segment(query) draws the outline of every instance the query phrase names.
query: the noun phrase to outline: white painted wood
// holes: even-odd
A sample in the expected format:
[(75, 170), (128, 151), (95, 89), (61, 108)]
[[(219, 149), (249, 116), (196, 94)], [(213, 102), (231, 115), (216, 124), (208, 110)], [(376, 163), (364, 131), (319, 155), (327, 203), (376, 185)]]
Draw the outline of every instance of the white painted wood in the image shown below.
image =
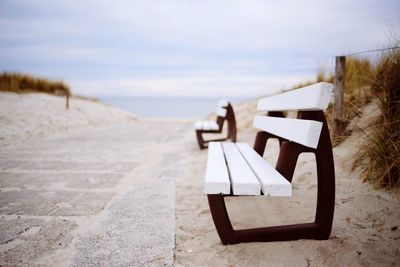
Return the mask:
[(218, 130), (219, 129), (219, 125), (214, 121), (212, 121), (211, 124), (211, 130)]
[(225, 155), (226, 160), (229, 170), (231, 181), (233, 193), (235, 195), (260, 195), (261, 186), (257, 178), (237, 148), (234, 143), (224, 142), (222, 145)]
[(218, 102), (218, 106), (220, 107), (224, 107), (225, 109), (228, 105), (228, 101), (224, 99), (222, 99)]
[(195, 129), (203, 130), (205, 126), (207, 123), (206, 121), (199, 121), (194, 125), (198, 128)]
[(198, 130), (217, 130), (219, 129), (219, 125), (214, 121), (197, 121), (195, 124), (195, 129)]
[(197, 130), (201, 130), (202, 128), (202, 121), (196, 121), (195, 124), (194, 128)]
[(328, 107), (330, 99), (332, 93), (333, 85), (329, 83), (321, 82), (298, 89), (264, 98), (259, 100), (257, 106), (257, 110), (262, 111), (274, 111), (297, 110), (324, 110)]
[(207, 167), (205, 176), (204, 191), (207, 194), (230, 194), (230, 182), (229, 175), (222, 147), (220, 142), (209, 142), (208, 152)]
[(221, 117), (225, 117), (226, 116), (227, 110), (224, 108), (219, 108), (216, 112), (217, 115)]
[(290, 182), (288, 181), (277, 171), (264, 159), (257, 153), (246, 143), (236, 143), (236, 145), (239, 150), (260, 182), (262, 191), (265, 196), (292, 196), (292, 187)]
[(308, 147), (315, 148), (318, 146), (319, 139), (322, 128), (322, 122), (307, 120), (294, 119), (263, 116), (255, 116), (253, 123), (254, 127), (273, 134), (284, 138), (297, 143), (304, 145)]
[(203, 121), (203, 130), (210, 130), (211, 129), (211, 125), (209, 121)]
[(205, 121), (205, 125), (203, 125), (203, 129), (206, 130), (218, 130), (219, 128), (218, 124), (214, 121)]
[(213, 120), (210, 124), (210, 130), (218, 130), (219, 128), (218, 124), (214, 121)]

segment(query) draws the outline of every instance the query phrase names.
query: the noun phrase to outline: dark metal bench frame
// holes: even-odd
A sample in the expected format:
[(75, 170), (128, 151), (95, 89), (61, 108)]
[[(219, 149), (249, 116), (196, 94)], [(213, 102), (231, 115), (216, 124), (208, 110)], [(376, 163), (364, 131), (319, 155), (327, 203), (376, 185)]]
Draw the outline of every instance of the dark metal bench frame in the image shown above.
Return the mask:
[[(208, 143), (210, 142), (223, 141), (230, 139), (232, 142), (236, 142), (237, 132), (236, 122), (234, 113), (232, 105), (229, 102), (226, 108), (227, 112), (225, 117), (217, 116), (217, 120), (216, 123), (218, 124), (219, 128), (218, 130), (204, 130), (200, 129), (196, 130), (196, 136), (198, 144), (200, 148), (200, 149), (204, 149), (208, 147)], [(203, 136), (201, 136), (205, 133), (221, 133), (223, 129), (223, 126), (226, 119), (227, 123), (227, 137), (216, 139), (204, 140)]]
[[(313, 149), (284, 139), (262, 131), (258, 132), (255, 141), (254, 148), (257, 153), (262, 156), (269, 138), (279, 138), (280, 144), (280, 150), (276, 168), (290, 183), (292, 180), (298, 157), (302, 152), (310, 152), (315, 154), (317, 170), (317, 178), (318, 188), (316, 213), (314, 222), (298, 224), (273, 226), (269, 227), (235, 230), (233, 228), (225, 204), (225, 197), (233, 197), (232, 190), (230, 195), (214, 194), (208, 194), (208, 200), (213, 220), (216, 228), (221, 240), (224, 245), (246, 242), (282, 241), (304, 239), (311, 239), (324, 240), (329, 238), (331, 232), (334, 213), (335, 197), (335, 180), (334, 165), (330, 135), (325, 116), (323, 111), (299, 111), (297, 118), (319, 121), (323, 123), (323, 127), (320, 136), (317, 148)], [(282, 117), (283, 112), (270, 112), (268, 115)]]

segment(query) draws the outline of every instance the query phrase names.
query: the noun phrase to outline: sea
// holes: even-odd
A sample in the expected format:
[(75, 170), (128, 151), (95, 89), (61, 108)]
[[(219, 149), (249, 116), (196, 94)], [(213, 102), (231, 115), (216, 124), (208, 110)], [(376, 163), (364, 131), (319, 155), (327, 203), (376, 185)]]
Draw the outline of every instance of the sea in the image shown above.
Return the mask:
[[(185, 97), (134, 97), (131, 96), (127, 97), (100, 97), (101, 102), (129, 111), (143, 118), (180, 119), (201, 119), (216, 111), (218, 107), (218, 101), (223, 98), (209, 98), (201, 97), (203, 98)], [(234, 104), (247, 100), (246, 98), (229, 98), (227, 100)]]

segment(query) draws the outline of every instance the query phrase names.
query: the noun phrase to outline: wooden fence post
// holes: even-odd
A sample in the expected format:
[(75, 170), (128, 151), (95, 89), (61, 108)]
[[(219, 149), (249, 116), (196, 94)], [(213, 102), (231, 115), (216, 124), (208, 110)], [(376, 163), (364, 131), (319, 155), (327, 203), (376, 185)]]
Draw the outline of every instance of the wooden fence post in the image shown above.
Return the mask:
[(335, 66), (334, 89), (334, 94), (333, 117), (333, 137), (338, 137), (342, 136), (344, 132), (343, 109), (343, 103), (345, 84), (345, 66), (346, 56), (336, 56)]
[(68, 90), (66, 93), (66, 109), (69, 109), (69, 100), (70, 94)]

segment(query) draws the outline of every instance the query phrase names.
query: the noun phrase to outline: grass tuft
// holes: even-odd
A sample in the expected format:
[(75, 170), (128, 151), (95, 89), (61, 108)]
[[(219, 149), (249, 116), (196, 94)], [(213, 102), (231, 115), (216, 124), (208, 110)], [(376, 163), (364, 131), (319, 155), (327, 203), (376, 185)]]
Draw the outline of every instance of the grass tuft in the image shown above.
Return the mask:
[(24, 93), (39, 92), (58, 95), (63, 95), (70, 94), (70, 90), (68, 86), (61, 81), (51, 81), (47, 79), (34, 77), (30, 75), (18, 73), (0, 73), (0, 91), (3, 91), (19, 93)]

